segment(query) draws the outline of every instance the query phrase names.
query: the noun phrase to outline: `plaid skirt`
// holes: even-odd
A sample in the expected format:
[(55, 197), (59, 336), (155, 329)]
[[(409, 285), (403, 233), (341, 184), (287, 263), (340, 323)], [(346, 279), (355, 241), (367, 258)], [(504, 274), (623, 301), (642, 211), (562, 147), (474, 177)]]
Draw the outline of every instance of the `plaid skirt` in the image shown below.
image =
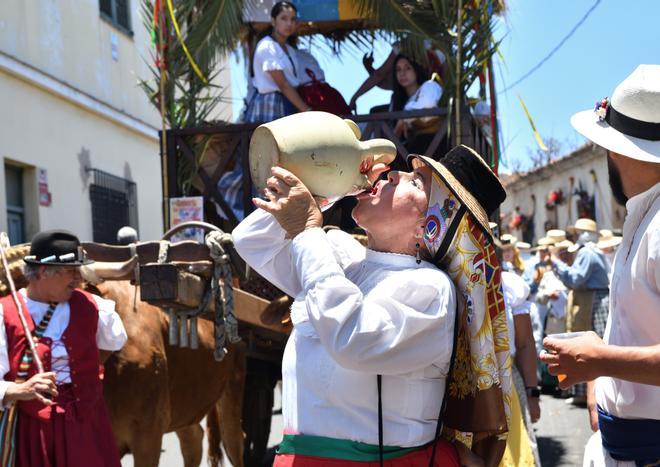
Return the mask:
[(290, 115), (296, 112), (295, 108), (287, 98), (281, 92), (274, 92), (263, 94), (257, 92), (252, 98), (247, 109), (245, 119), (246, 123), (256, 123), (269, 122), (285, 116)]
[(594, 294), (592, 308), (592, 330), (602, 338), (604, 334), (609, 312), (609, 290), (605, 289), (598, 290), (594, 290)]

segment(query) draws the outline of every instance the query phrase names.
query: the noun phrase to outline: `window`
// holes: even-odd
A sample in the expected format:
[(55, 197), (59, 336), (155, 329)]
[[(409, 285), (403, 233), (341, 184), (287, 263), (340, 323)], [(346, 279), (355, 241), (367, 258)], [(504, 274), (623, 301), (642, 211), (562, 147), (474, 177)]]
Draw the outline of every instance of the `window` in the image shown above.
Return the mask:
[(25, 242), (25, 211), (23, 191), (23, 169), (19, 167), (10, 165), (5, 165), (5, 181), (6, 189), (7, 211), (8, 236), (12, 245), (20, 244)]
[(132, 36), (133, 32), (132, 31), (130, 13), (130, 0), (99, 0), (100, 12), (101, 17), (105, 19), (122, 31)]
[(96, 169), (91, 169), (94, 179), (90, 187), (90, 198), (92, 206), (93, 241), (111, 244), (117, 244), (117, 231), (124, 226), (130, 226), (138, 230), (137, 203), (137, 191), (135, 182), (118, 177)]

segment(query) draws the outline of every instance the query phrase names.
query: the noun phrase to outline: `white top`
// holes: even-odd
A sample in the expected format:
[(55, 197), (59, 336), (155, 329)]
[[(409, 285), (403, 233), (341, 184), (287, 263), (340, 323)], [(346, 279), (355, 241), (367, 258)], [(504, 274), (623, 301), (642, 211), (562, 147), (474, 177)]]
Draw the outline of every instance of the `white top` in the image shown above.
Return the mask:
[[(63, 341), (62, 336), (69, 324), (70, 312), (69, 302), (58, 303), (43, 336), (52, 339), (51, 350), (51, 369), (56, 375), (56, 383), (59, 385), (71, 382), (67, 351)], [(100, 350), (117, 351), (121, 349), (127, 340), (127, 335), (120, 317), (115, 310), (115, 301), (107, 300), (92, 294), (99, 309), (99, 315), (96, 342)], [(0, 377), (4, 378), (10, 368), (7, 349), (7, 339), (2, 308), (0, 305)], [(49, 304), (33, 300), (28, 297), (25, 288), (19, 291), (36, 326), (44, 316), (49, 308)], [(0, 401), (3, 400), (9, 382), (0, 379)]]
[(512, 359), (516, 353), (514, 316), (525, 314), (530, 314), (530, 308), (532, 304), (527, 299), (530, 289), (523, 279), (515, 273), (504, 271), (501, 274), (501, 281), (506, 313), (509, 337), (509, 346)]
[(411, 95), (405, 105), (403, 110), (415, 110), (432, 108), (437, 106), (443, 92), (441, 86), (434, 80), (427, 80), (422, 84), (412, 96)]
[[(568, 289), (552, 270), (550, 270), (545, 272), (540, 282), (536, 297), (539, 302), (547, 303), (548, 310), (554, 318), (559, 319), (565, 318), (566, 309), (568, 298)], [(558, 292), (558, 298), (553, 300), (548, 296), (554, 292)]]
[(282, 368), (283, 384), (282, 407), (285, 433), (301, 433), (378, 444), (377, 374), (383, 374), (384, 445), (410, 447), (424, 444), (433, 440), (451, 357), (456, 303), (453, 284), (445, 273), (423, 260), (419, 265), (413, 256), (378, 252), (365, 248), (349, 235), (339, 230), (308, 229), (291, 240), (285, 240), (283, 230), (271, 215), (257, 209), (233, 231), (234, 244), (240, 255), (261, 275), (295, 299), (290, 313), (294, 327), (285, 349)]
[(298, 68), (298, 76), (300, 85), (306, 84), (312, 81), (312, 79), (307, 72), (308, 68), (313, 73), (317, 81), (325, 81), (325, 74), (315, 57), (308, 51), (300, 49), (296, 49)]
[[(610, 311), (604, 337), (606, 343), (622, 346), (651, 346), (660, 344), (660, 182), (652, 188), (630, 199), (626, 204), (627, 214), (623, 230), (623, 240), (618, 249), (615, 258), (610, 291)], [(660, 387), (630, 382), (608, 377), (600, 377), (596, 383), (596, 395), (598, 404), (609, 413), (621, 418), (643, 418), (660, 419)]]
[(293, 88), (299, 86), (300, 69), (297, 56), (296, 49), (287, 44), (288, 56), (280, 45), (270, 36), (266, 36), (259, 41), (255, 50), (253, 62), (253, 68), (254, 74), (252, 83), (260, 94), (264, 94), (279, 91), (279, 87), (267, 72), (270, 71), (279, 70), (283, 72), (286, 79)]

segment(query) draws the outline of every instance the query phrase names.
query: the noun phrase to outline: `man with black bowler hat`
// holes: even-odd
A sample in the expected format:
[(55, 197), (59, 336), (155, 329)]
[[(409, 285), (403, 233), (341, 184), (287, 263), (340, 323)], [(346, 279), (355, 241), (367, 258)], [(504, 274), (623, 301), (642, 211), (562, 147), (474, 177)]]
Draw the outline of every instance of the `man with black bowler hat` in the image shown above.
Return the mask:
[(608, 466), (660, 465), (660, 65), (641, 65), (616, 88), (610, 100), (604, 99), (598, 102), (594, 111), (580, 112), (572, 117), (571, 123), (581, 134), (608, 151), (609, 182), (616, 200), (626, 206), (627, 213), (623, 230), (623, 239), (615, 257), (610, 287), (610, 310), (603, 341), (592, 332), (580, 337), (562, 340), (547, 338), (543, 345), (553, 353), (540, 355), (552, 374), (567, 375), (560, 387), (595, 379), (595, 394), (589, 394), (588, 403), (592, 430), (599, 430), (586, 445), (584, 466)]
[(90, 263), (76, 236), (67, 231), (53, 230), (39, 233), (33, 239), (29, 255), (24, 258), (24, 274), (30, 285), (18, 292), (23, 314), (35, 341), (37, 351), (46, 373), (38, 374), (28, 350), (26, 334), (19, 318), (19, 312), (10, 295), (0, 300), (0, 373), (5, 378), (0, 383), (0, 399), (3, 410), (16, 403), (18, 413), (14, 444), (4, 443), (2, 450), (12, 449), (16, 467), (45, 467), (120, 466), (119, 457), (103, 397), (102, 377), (103, 357), (121, 349), (128, 337), (113, 302), (80, 290), (80, 266)]

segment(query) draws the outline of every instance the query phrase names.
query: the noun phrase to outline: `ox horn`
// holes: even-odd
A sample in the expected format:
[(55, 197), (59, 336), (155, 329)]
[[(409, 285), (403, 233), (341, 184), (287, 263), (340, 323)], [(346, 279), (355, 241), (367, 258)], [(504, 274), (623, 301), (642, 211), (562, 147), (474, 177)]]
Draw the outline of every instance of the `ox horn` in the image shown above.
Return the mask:
[(138, 263), (138, 256), (136, 255), (124, 262), (97, 262), (82, 266), (80, 270), (82, 278), (87, 282), (94, 284), (98, 284), (106, 280), (124, 280), (131, 279), (133, 271)]

